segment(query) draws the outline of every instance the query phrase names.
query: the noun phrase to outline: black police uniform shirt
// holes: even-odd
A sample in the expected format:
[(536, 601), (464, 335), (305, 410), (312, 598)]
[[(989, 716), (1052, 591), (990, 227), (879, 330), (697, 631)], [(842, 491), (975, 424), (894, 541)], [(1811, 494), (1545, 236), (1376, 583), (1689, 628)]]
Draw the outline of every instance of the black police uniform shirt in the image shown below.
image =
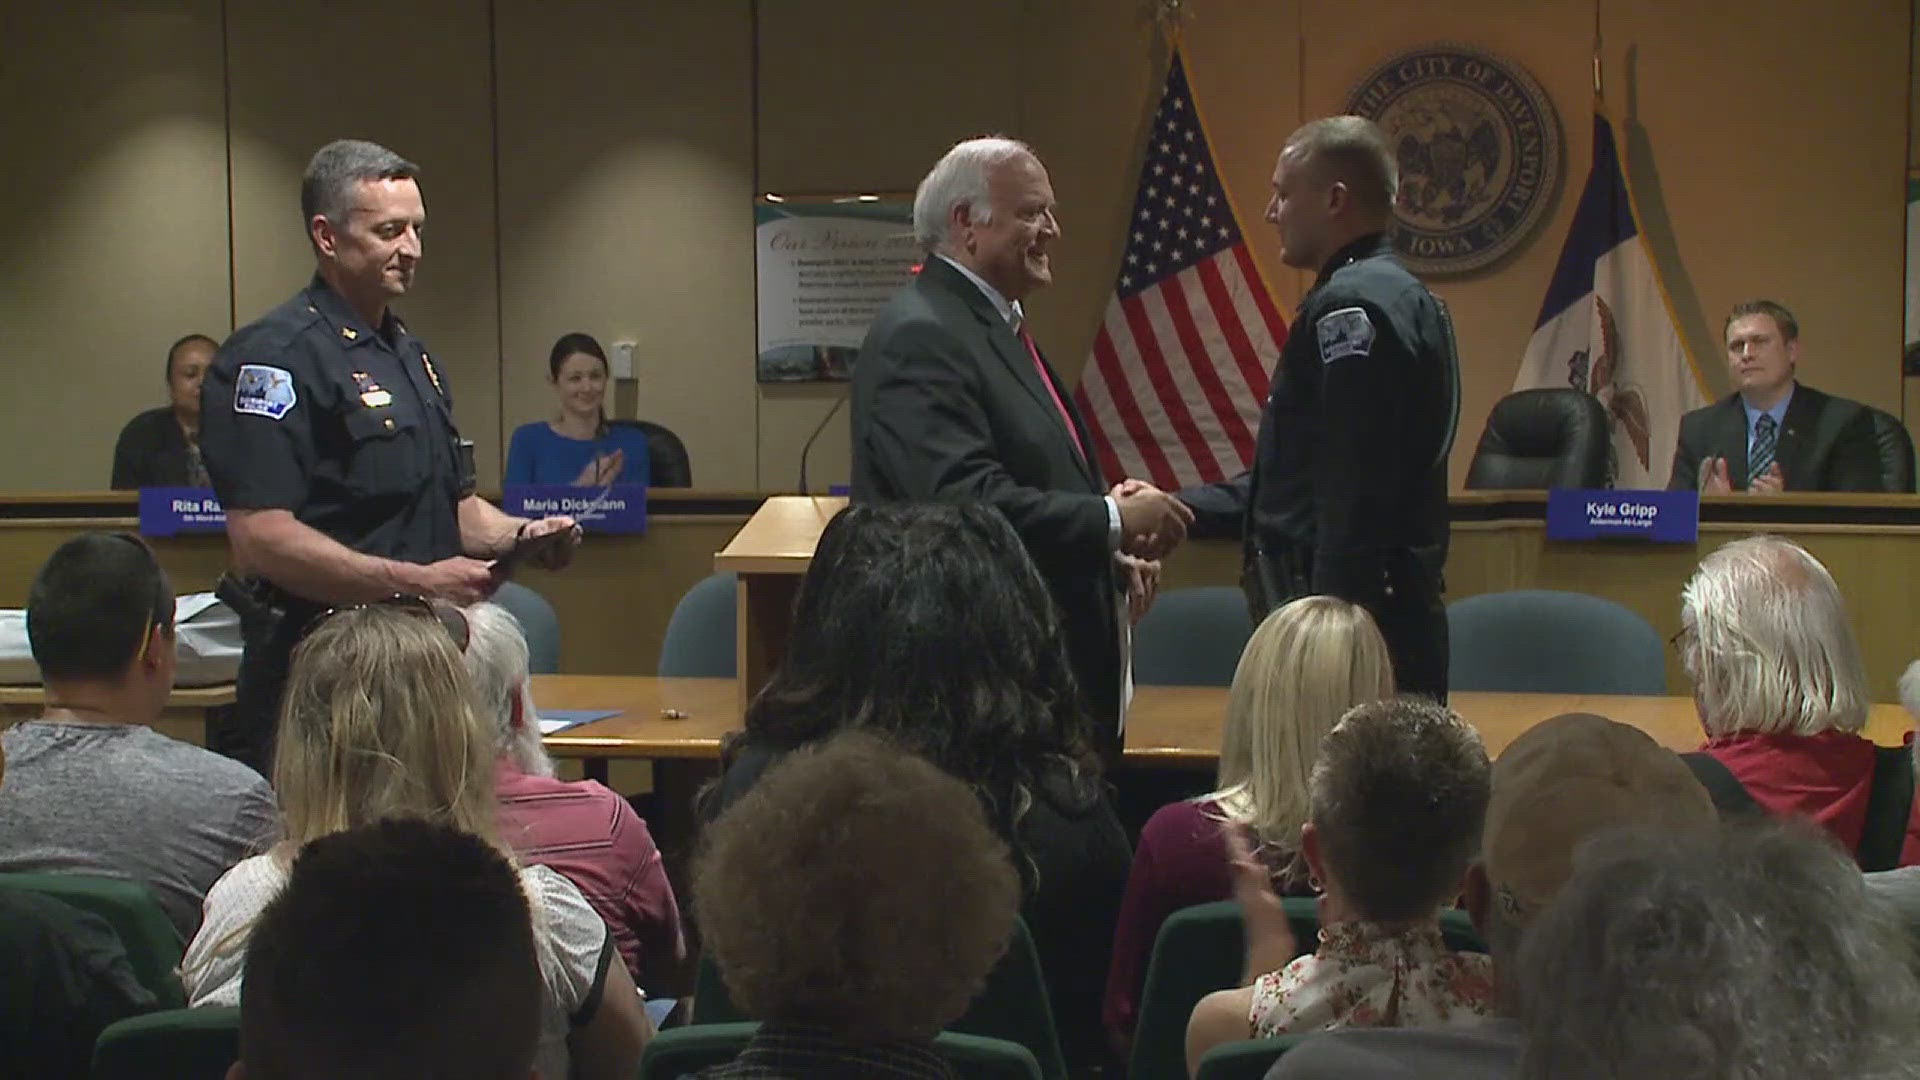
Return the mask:
[(224, 509), (286, 509), (305, 524), (356, 551), (406, 562), (427, 563), (461, 554), (457, 508), (461, 493), (450, 392), (444, 372), (389, 310), (378, 333), (317, 275), (306, 288), (260, 319), (236, 331), (221, 347), (203, 382), (201, 448), (209, 476)]
[(1439, 457), (1453, 422), (1450, 398), (1454, 363), (1439, 308), (1431, 293), (1398, 261), (1385, 234), (1373, 234), (1345, 246), (1328, 261), (1302, 303), (1280, 357), (1259, 434), (1251, 495), (1250, 532), (1264, 544), (1294, 544), (1312, 550), (1312, 591), (1363, 600), (1380, 592), (1383, 570), (1402, 563), (1397, 554), (1418, 551), (1436, 574), (1444, 559), (1448, 536), (1446, 462)]

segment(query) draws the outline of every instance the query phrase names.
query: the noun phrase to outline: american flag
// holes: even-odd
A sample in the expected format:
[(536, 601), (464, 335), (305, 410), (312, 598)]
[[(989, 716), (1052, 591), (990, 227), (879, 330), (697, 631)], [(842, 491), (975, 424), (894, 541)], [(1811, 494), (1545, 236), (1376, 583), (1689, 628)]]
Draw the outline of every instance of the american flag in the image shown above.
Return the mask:
[(1287, 330), (1245, 243), (1212, 160), (1179, 52), (1174, 52), (1139, 179), (1123, 263), (1076, 395), (1107, 477), (1141, 477), (1166, 490), (1230, 478), (1248, 467), (1272, 370)]

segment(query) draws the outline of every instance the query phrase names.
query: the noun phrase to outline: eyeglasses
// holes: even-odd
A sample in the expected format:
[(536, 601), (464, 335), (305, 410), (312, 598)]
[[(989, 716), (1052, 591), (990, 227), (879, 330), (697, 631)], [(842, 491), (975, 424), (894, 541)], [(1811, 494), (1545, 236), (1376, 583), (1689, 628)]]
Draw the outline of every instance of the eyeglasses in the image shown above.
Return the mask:
[(463, 654), (467, 651), (471, 635), (470, 624), (463, 610), (451, 603), (408, 594), (395, 594), (388, 597), (368, 603), (329, 608), (314, 617), (301, 632), (300, 639), (305, 640), (326, 620), (341, 613), (377, 607), (394, 609), (437, 621), (452, 641), (458, 651)]
[(1683, 624), (1668, 640), (1667, 645), (1677, 653), (1683, 653), (1682, 641), (1689, 635), (1692, 629), (1690, 626)]

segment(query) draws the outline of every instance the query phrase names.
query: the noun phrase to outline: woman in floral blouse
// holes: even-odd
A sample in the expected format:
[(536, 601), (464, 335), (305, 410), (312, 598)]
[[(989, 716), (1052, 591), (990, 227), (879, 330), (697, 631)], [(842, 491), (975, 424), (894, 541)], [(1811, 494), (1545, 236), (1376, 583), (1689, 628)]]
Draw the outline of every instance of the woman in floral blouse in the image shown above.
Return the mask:
[(1458, 894), (1466, 867), (1478, 848), (1489, 791), (1489, 762), (1478, 734), (1449, 710), (1423, 700), (1398, 699), (1355, 707), (1322, 741), (1310, 784), (1310, 819), (1302, 829), (1301, 848), (1320, 896), (1320, 935), (1316, 950), (1300, 957), (1284, 911), (1242, 835), (1228, 834), (1237, 895), (1246, 921), (1247, 959), (1245, 986), (1208, 995), (1196, 1006), (1187, 1031), (1190, 1072), (1212, 1047), (1232, 1041), (1352, 1026), (1421, 1026), (1489, 1015), (1494, 990), (1487, 956), (1449, 952), (1440, 937), (1438, 910)]

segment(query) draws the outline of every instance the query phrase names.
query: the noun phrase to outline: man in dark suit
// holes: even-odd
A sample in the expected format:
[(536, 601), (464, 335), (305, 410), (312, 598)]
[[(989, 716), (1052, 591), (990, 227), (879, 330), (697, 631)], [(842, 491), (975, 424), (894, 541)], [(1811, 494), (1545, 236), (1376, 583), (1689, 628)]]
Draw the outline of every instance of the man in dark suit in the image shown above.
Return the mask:
[(1049, 246), (1060, 235), (1048, 174), (1029, 148), (1013, 139), (983, 138), (959, 143), (939, 161), (917, 189), (914, 206), (915, 237), (929, 254), (917, 279), (884, 307), (865, 339), (854, 371), (851, 426), (853, 500), (978, 500), (998, 507), (1021, 536), (1059, 608), (1074, 671), (1092, 719), (1094, 744), (1110, 754), (1119, 748), (1125, 672), (1121, 600), (1135, 619), (1151, 600), (1160, 556), (1183, 538), (1191, 513), (1169, 495), (1135, 480), (1108, 489), (1070, 394), (1028, 333), (1020, 302), (1051, 279)]
[(1828, 395), (1796, 382), (1799, 325), (1789, 310), (1770, 300), (1751, 300), (1735, 306), (1723, 325), (1729, 369), (1735, 393), (1712, 405), (1688, 413), (1682, 418), (1669, 488), (1696, 489), (1705, 494), (1749, 493), (1768, 494), (1783, 491), (1885, 491), (1871, 415), (1860, 403)]

